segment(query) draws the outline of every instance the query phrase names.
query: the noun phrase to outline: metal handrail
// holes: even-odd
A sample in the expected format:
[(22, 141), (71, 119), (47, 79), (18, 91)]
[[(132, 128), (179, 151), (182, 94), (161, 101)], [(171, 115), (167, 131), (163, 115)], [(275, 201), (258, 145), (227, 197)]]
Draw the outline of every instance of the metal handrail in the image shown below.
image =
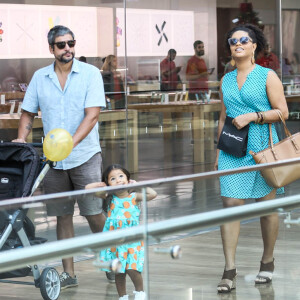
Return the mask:
[[(39, 245), (2, 252), (0, 256), (0, 272), (4, 272), (34, 264), (60, 258), (67, 257), (89, 251), (89, 252), (107, 248), (117, 244), (122, 244), (140, 240), (145, 237), (145, 226), (141, 225), (131, 228), (101, 233), (91, 234), (66, 240), (62, 240)], [(147, 224), (147, 234), (159, 240), (162, 236), (196, 228), (201, 229), (219, 225), (230, 222), (249, 219), (256, 217), (293, 209), (300, 207), (300, 195), (296, 195), (275, 200), (271, 200), (247, 205), (229, 208), (171, 219), (149, 224)]]
[(167, 178), (143, 181), (128, 185), (117, 186), (100, 188), (85, 190), (79, 190), (75, 191), (44, 195), (20, 198), (16, 198), (7, 200), (2, 200), (0, 203), (0, 210), (11, 208), (18, 208), (22, 206), (22, 208), (27, 208), (31, 207), (42, 206), (45, 202), (49, 203), (49, 201), (53, 202), (60, 201), (62, 198), (67, 199), (65, 198), (73, 199), (73, 197), (94, 193), (100, 191), (105, 191), (110, 192), (119, 190), (130, 187), (130, 189), (141, 188), (148, 186), (155, 186), (168, 183), (173, 183), (183, 181), (203, 180), (222, 176), (254, 171), (261, 170), (267, 168), (283, 166), (300, 163), (300, 158), (294, 158), (296, 159), (283, 160), (278, 162), (261, 164), (233, 169), (221, 170), (185, 175), (169, 177)]

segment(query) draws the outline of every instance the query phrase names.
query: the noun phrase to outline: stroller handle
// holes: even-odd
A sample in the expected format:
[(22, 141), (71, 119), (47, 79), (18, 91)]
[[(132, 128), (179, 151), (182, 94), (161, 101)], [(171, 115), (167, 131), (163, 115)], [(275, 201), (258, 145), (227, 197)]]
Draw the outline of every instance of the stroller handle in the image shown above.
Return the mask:
[(30, 145), (36, 148), (42, 148), (43, 147), (43, 143), (27, 143)]

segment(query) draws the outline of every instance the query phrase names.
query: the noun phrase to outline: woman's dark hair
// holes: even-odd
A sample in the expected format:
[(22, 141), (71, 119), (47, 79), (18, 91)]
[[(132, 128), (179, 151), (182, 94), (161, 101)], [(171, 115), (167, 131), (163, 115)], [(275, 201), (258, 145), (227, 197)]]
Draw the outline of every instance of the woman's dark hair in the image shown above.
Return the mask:
[(257, 26), (250, 24), (240, 24), (242, 25), (238, 25), (229, 31), (226, 35), (225, 43), (225, 47), (230, 55), (230, 46), (228, 42), (228, 39), (232, 37), (233, 33), (237, 31), (243, 31), (247, 32), (252, 41), (257, 44), (257, 49), (256, 47), (255, 54), (256, 54), (260, 52), (265, 49), (267, 42), (263, 33)]
[[(112, 164), (106, 168), (102, 175), (102, 182), (105, 182), (106, 185), (109, 186), (108, 182), (108, 178), (111, 171), (114, 170), (120, 170), (126, 175), (128, 182), (130, 179), (130, 175), (129, 171), (125, 169), (125, 168), (118, 164)], [(103, 208), (105, 212), (107, 212), (109, 208), (110, 204), (112, 200), (112, 195), (109, 195), (104, 199), (103, 204)]]

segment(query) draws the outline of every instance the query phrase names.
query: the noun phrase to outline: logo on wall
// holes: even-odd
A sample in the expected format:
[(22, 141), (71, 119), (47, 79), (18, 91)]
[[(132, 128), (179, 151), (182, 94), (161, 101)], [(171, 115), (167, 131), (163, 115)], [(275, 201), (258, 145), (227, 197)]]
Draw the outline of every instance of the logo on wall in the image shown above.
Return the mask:
[(47, 37), (49, 30), (53, 28), (55, 26), (60, 24), (60, 17), (58, 16), (57, 15), (54, 21), (52, 17), (49, 17), (48, 20), (48, 24), (49, 28), (47, 29), (45, 33), (46, 37)]
[(2, 35), (4, 32), (2, 28), (2, 23), (0, 20), (0, 42), (2, 42)]
[(28, 29), (33, 27), (34, 23), (33, 23), (29, 26), (26, 28), (22, 28), (24, 27), (19, 24), (17, 22), (16, 25), (20, 30), (20, 34), (18, 38), (15, 40), (20, 40), (22, 38), (27, 36), (27, 37), (33, 41), (34, 41), (34, 38), (28, 33)]
[(158, 26), (157, 23), (155, 27), (157, 31), (160, 36), (158, 43), (158, 45), (159, 47), (163, 39), (164, 38), (167, 43), (168, 41), (168, 39), (166, 35), (163, 30), (164, 30), (164, 28), (166, 24), (166, 22), (164, 21), (161, 26), (161, 28), (160, 30)]
[(116, 21), (116, 26), (117, 42), (117, 47), (119, 47), (121, 43), (122, 32), (122, 28), (120, 27), (119, 26), (119, 19), (117, 16)]

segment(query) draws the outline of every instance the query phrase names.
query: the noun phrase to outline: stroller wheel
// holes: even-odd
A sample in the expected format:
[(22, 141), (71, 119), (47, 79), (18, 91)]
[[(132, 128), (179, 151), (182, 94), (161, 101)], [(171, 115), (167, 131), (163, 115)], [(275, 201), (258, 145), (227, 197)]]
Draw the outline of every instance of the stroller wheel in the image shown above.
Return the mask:
[(60, 280), (58, 272), (54, 268), (48, 267), (43, 270), (40, 279), (40, 289), (43, 299), (48, 300), (54, 300), (58, 299), (60, 292)]

